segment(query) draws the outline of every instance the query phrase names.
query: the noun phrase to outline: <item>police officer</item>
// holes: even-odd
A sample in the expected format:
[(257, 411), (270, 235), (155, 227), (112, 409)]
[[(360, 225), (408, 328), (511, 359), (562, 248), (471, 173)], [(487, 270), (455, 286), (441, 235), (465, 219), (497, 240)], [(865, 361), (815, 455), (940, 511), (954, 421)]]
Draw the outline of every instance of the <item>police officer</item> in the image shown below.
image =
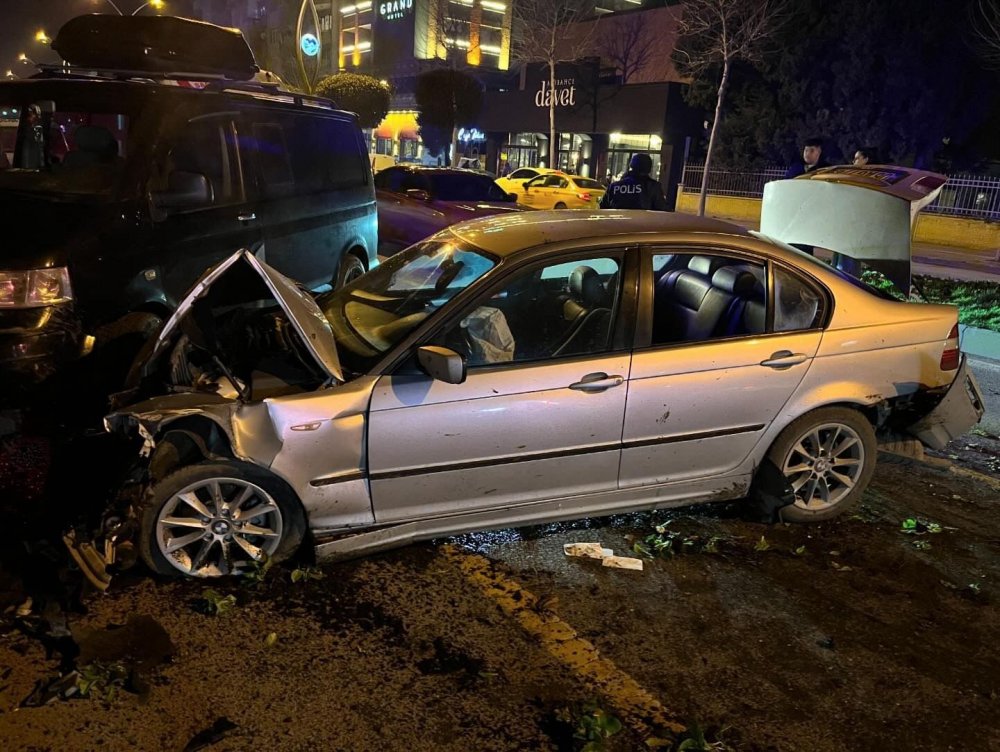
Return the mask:
[(620, 180), (613, 182), (603, 196), (600, 206), (605, 209), (640, 209), (668, 211), (667, 202), (660, 183), (649, 176), (653, 165), (649, 154), (640, 153), (632, 156), (628, 171)]

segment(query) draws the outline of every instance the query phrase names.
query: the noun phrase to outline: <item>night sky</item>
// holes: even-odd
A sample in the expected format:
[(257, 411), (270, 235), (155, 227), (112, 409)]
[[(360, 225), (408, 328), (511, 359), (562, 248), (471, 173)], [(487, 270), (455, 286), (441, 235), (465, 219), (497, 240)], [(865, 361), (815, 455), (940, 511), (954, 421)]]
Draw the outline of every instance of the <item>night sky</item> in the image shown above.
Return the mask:
[[(35, 69), (17, 62), (17, 56), (21, 51), (37, 62), (58, 62), (58, 58), (52, 50), (33, 41), (37, 29), (44, 29), (49, 36), (53, 38), (62, 23), (77, 15), (96, 12), (114, 13), (112, 6), (105, 0), (0, 0), (0, 76), (10, 68), (18, 75), (31, 75)], [(143, 0), (113, 0), (123, 12), (129, 13), (141, 5)], [(167, 7), (175, 6), (182, 13), (189, 12), (187, 0), (167, 0)]]

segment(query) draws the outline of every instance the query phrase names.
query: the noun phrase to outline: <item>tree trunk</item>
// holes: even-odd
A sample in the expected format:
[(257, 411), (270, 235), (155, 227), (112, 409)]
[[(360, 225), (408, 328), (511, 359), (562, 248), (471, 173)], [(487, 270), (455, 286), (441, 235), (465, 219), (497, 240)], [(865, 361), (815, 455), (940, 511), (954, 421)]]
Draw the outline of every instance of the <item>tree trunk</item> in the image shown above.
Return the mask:
[(722, 76), (718, 90), (716, 107), (706, 155), (700, 192), (698, 216), (704, 216), (706, 206), (708, 177), (724, 100), (728, 84), (730, 62), (728, 58), (724, 60)]
[(555, 112), (556, 100), (554, 90), (556, 61), (553, 59), (549, 59), (549, 81), (550, 85), (549, 98), (549, 163), (548, 167), (551, 169), (557, 169), (558, 149), (558, 144), (556, 143)]

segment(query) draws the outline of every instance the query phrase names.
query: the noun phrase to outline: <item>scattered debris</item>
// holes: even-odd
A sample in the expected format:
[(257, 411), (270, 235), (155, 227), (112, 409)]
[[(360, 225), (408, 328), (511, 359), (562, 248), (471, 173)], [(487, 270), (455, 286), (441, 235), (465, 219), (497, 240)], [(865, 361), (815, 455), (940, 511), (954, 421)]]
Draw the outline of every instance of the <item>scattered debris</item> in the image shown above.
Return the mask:
[(603, 559), (613, 555), (613, 550), (609, 548), (604, 548), (600, 542), (578, 542), (573, 543), (564, 544), (563, 548), (565, 556), (599, 559)]
[(278, 640), (278, 636), (276, 632), (271, 632), (264, 638), (264, 643), (266, 647), (272, 647), (276, 644)]
[(319, 580), (324, 578), (324, 573), (316, 567), (301, 567), (293, 570), (290, 575), (291, 582), (296, 583), (309, 580)]
[(835, 645), (833, 637), (826, 637), (816, 641), (816, 644), (820, 647), (824, 649), (831, 650), (835, 650)]
[(902, 521), (900, 531), (901, 533), (909, 535), (922, 535), (927, 533), (936, 534), (942, 532), (943, 528), (940, 524), (926, 520), (927, 519), (916, 517), (918, 518), (907, 518)]
[(584, 742), (580, 752), (603, 752), (606, 748), (606, 742), (621, 731), (623, 726), (619, 719), (594, 703), (590, 702), (577, 709), (561, 708), (556, 713), (557, 719), (567, 724), (575, 727), (573, 738)]
[(234, 723), (225, 717), (219, 717), (214, 721), (212, 725), (194, 735), (183, 749), (183, 752), (197, 752), (210, 746), (234, 734), (239, 727)]
[(211, 588), (207, 588), (202, 591), (202, 597), (192, 602), (195, 610), (206, 615), (221, 616), (227, 615), (237, 604), (236, 596), (232, 594), (224, 595)]
[(839, 564), (837, 561), (831, 560), (830, 563), (831, 566), (834, 570), (843, 572), (852, 571), (852, 567), (845, 565)]
[(643, 563), (641, 559), (629, 557), (616, 556), (612, 555), (604, 558), (601, 566), (634, 570), (643, 571)]
[(758, 542), (755, 544), (754, 549), (755, 552), (764, 552), (768, 551), (771, 547), (769, 543), (763, 535), (762, 535)]

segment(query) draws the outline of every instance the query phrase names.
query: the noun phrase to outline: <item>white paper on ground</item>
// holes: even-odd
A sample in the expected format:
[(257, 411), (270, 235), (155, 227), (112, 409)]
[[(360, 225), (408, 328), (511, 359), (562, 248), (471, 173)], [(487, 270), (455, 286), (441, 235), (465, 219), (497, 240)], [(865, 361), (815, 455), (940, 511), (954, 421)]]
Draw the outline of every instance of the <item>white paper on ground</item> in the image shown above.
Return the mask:
[(643, 571), (643, 563), (641, 559), (628, 557), (614, 556), (610, 556), (603, 559), (602, 565), (605, 567), (610, 567)]
[(605, 548), (598, 542), (578, 542), (564, 544), (564, 555), (569, 556), (598, 559), (605, 559), (613, 555), (612, 549)]

